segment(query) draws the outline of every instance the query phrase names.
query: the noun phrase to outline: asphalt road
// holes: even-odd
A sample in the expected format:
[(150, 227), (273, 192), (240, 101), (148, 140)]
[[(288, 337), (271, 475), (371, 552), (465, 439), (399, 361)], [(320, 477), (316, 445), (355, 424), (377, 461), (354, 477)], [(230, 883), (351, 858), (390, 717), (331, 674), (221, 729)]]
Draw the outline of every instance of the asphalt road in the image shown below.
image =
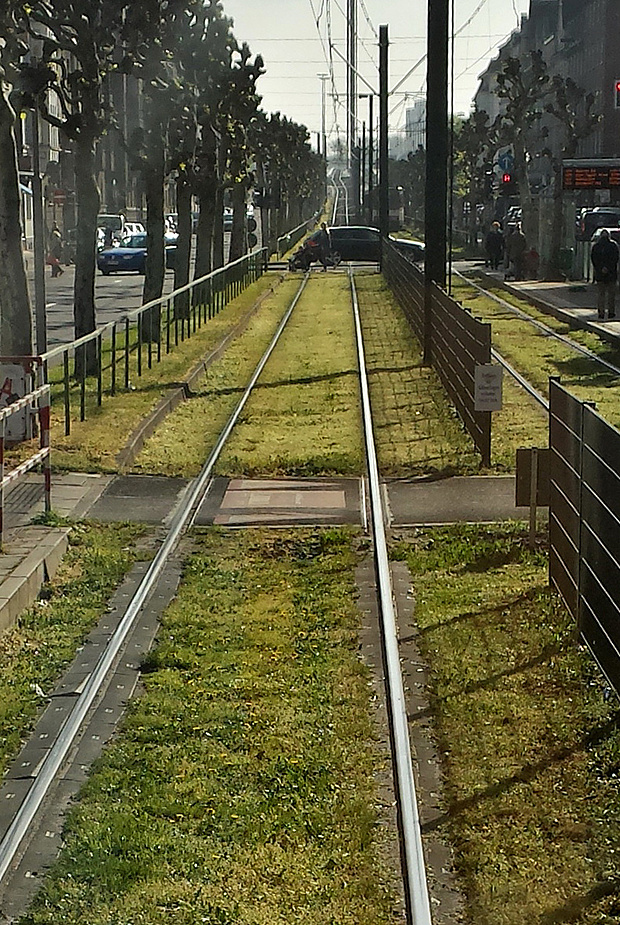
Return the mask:
[[(48, 349), (71, 342), (75, 339), (73, 317), (73, 307), (74, 265), (63, 266), (63, 275), (52, 279), (50, 269), (46, 267), (45, 274), (46, 296), (47, 335)], [(144, 276), (135, 272), (112, 274), (105, 276), (96, 270), (96, 285), (95, 290), (97, 327), (102, 326), (142, 304), (142, 295)], [(166, 269), (163, 294), (167, 294), (174, 290), (174, 272)], [(32, 265), (30, 261), (28, 275), (31, 303), (34, 312), (34, 287)], [(224, 244), (226, 260), (230, 241), (230, 234), (226, 232)], [(193, 272), (193, 257), (190, 277)]]

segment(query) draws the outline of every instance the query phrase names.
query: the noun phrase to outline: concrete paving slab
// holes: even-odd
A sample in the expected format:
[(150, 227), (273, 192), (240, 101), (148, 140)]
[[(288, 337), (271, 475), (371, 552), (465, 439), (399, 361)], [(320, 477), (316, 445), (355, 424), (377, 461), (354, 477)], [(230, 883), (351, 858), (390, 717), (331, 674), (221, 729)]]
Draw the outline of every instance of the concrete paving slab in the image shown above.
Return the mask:
[(115, 478), (109, 483), (91, 508), (89, 517), (106, 522), (125, 521), (148, 523), (162, 523), (171, 515), (188, 484), (187, 479), (129, 475)]
[(199, 509), (195, 521), (196, 525), (245, 526), (259, 525), (266, 526), (305, 525), (343, 523), (361, 524), (362, 520), (360, 479), (313, 478), (309, 479), (216, 479), (209, 494)]
[(499, 477), (474, 476), (470, 477), (456, 477), (431, 481), (422, 479), (393, 481), (385, 484), (392, 526), (414, 526), (432, 524), (447, 524), (457, 522), (486, 523), (510, 520), (522, 521), (529, 519), (529, 508), (517, 508), (515, 504), (515, 478), (511, 476)]

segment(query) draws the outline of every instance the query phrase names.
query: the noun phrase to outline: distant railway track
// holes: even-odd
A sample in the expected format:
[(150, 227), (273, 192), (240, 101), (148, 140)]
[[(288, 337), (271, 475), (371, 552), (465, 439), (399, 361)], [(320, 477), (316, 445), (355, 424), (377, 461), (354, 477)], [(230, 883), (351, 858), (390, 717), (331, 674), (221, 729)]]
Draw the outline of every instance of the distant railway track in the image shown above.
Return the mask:
[[(19, 863), (20, 855), (33, 832), (41, 827), (44, 806), (50, 802), (75, 743), (104, 688), (109, 684), (119, 655), (142, 610), (148, 603), (168, 562), (177, 550), (182, 536), (191, 528), (198, 510), (210, 489), (214, 467), (279, 341), (308, 283), (309, 274), (305, 274), (285, 311), (269, 345), (258, 363), (234, 410), (213, 446), (201, 471), (188, 490), (156, 554), (121, 616), (117, 628), (106, 642), (100, 656), (83, 689), (76, 693), (67, 717), (47, 749), (7, 828), (0, 832), (0, 887), (5, 898), (11, 887), (11, 876)], [(349, 270), (351, 305), (355, 326), (366, 459), (369, 516), (364, 518), (373, 545), (377, 583), (377, 604), (386, 665), (386, 692), (393, 758), (393, 773), (397, 798), (404, 890), (407, 903), (408, 921), (413, 925), (432, 925), (408, 727), (408, 723), (385, 528), (387, 520), (376, 454), (361, 322), (353, 271)], [(344, 183), (338, 194), (345, 197)]]
[[(567, 336), (556, 331), (551, 327), (475, 281), (458, 270), (452, 272), (469, 286), (481, 293), (523, 321), (531, 325), (541, 332), (544, 336), (559, 342), (577, 354), (584, 357), (597, 364), (607, 371), (620, 377), (620, 368)], [(532, 398), (548, 411), (549, 407), (548, 401), (510, 364), (501, 356), (499, 352), (493, 349), (492, 353), (497, 362), (501, 364), (520, 386), (524, 388)]]

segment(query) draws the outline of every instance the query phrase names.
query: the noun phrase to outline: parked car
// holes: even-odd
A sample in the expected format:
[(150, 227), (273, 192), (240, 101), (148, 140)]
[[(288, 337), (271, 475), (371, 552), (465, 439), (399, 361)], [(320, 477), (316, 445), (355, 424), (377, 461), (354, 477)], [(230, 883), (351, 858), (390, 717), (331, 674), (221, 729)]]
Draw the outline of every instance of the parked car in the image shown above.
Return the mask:
[(137, 234), (142, 234), (146, 233), (145, 226), (140, 222), (125, 222), (124, 229), (125, 236)]
[(606, 230), (609, 234), (610, 238), (616, 242), (620, 247), (620, 227), (616, 226), (604, 228), (602, 227), (597, 228), (592, 235), (591, 244), (594, 245), (600, 238), (603, 231)]
[(233, 210), (229, 207), (225, 207), (223, 215), (223, 226), (224, 232), (231, 232), (233, 223)]
[(620, 227), (620, 207), (598, 207), (591, 210), (583, 210), (578, 220), (576, 231), (576, 239), (582, 241), (590, 241), (597, 228), (606, 227)]
[(390, 235), (390, 240), (397, 248), (401, 253), (414, 263), (419, 263), (424, 261), (425, 257), (425, 243), (413, 239), (395, 238)]
[(381, 238), (379, 229), (367, 226), (334, 226), (329, 228), (332, 250), (338, 252), (343, 261), (357, 260), (362, 261), (379, 261), (381, 256)]

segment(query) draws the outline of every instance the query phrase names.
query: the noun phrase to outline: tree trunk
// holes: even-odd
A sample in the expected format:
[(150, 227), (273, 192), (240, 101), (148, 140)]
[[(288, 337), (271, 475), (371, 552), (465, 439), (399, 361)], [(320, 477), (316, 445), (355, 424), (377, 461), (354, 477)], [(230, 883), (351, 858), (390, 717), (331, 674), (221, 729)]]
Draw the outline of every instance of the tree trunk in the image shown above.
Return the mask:
[(158, 150), (150, 152), (148, 164), (144, 172), (144, 184), (147, 212), (147, 251), (143, 297), (144, 304), (160, 298), (162, 294), (165, 270), (164, 233), (164, 149), (160, 146)]
[(176, 248), (174, 269), (175, 273), (175, 289), (183, 287), (189, 282), (189, 278), (192, 232), (192, 214), (191, 210), (192, 198), (192, 191), (187, 174), (183, 171), (178, 176), (176, 182), (176, 200), (178, 219), (177, 231), (178, 235)]
[(6, 356), (32, 356), (32, 317), (22, 251), (22, 232), (20, 220), (20, 196), (14, 128), (15, 113), (0, 89), (0, 354)]
[(212, 183), (207, 186), (203, 184), (199, 191), (199, 214), (196, 241), (196, 254), (194, 278), (198, 279), (210, 273), (213, 265), (212, 260), (214, 224), (215, 217), (214, 202), (214, 193)]
[(562, 161), (554, 161), (554, 179), (553, 210), (551, 234), (549, 265), (545, 276), (550, 279), (561, 280), (563, 277), (561, 265), (561, 254), (563, 235), (564, 214), (563, 205), (562, 170)]
[[(100, 196), (95, 177), (95, 138), (80, 134), (76, 140), (75, 172), (76, 184), (77, 213), (76, 234), (77, 245), (75, 263), (74, 296), (74, 319), (76, 340), (96, 330), (95, 296), (96, 244), (97, 218), (100, 206)], [(76, 375), (81, 376), (84, 371), (89, 376), (97, 373), (96, 345), (93, 341), (76, 354)]]
[(228, 262), (232, 262), (240, 258), (246, 253), (245, 238), (246, 214), (246, 205), (245, 201), (246, 193), (246, 186), (244, 182), (239, 182), (234, 185), (232, 191), (233, 221)]
[(215, 191), (213, 204), (214, 212), (213, 239), (213, 269), (218, 269), (224, 265), (224, 239), (223, 220), (224, 198), (224, 188), (219, 184), (217, 184)]

